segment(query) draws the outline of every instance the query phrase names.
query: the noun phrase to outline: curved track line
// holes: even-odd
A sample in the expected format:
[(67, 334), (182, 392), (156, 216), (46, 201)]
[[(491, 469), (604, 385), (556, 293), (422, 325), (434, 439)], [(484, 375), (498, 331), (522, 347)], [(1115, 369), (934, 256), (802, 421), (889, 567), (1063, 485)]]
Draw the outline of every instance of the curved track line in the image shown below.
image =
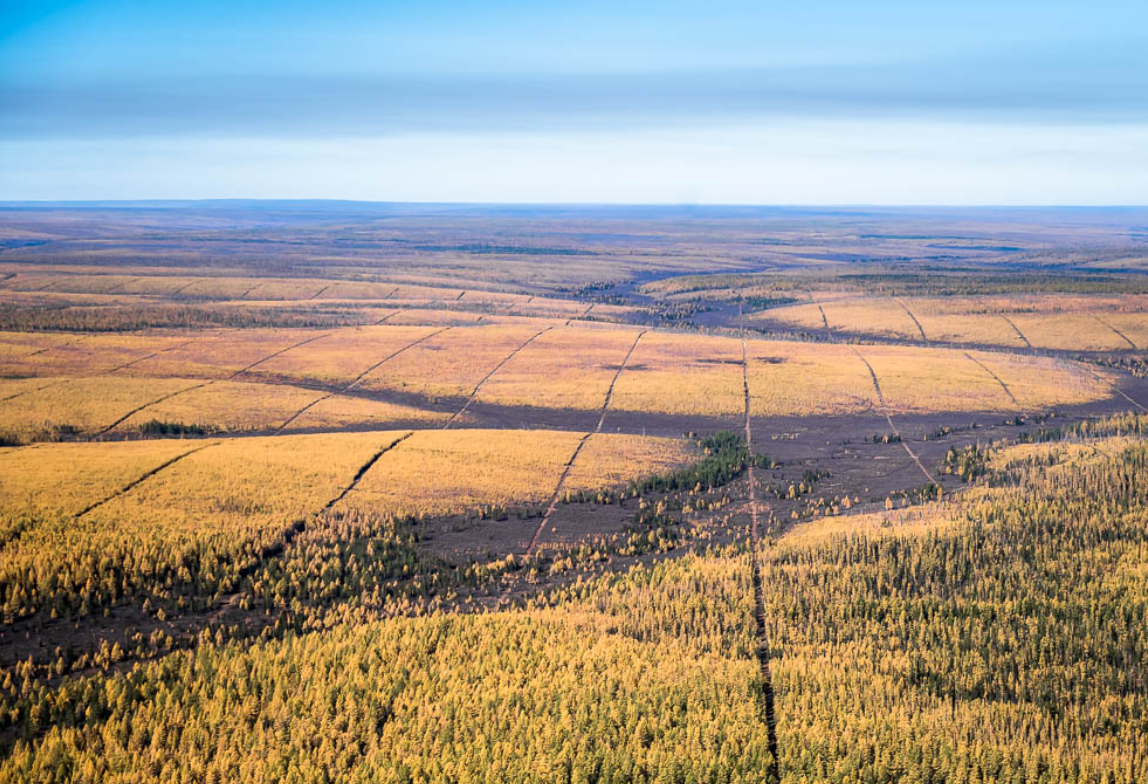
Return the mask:
[(464, 414), (486, 382), (497, 372), (520, 352), (545, 333), (555, 328), (552, 324), (530, 337), (506, 356), (489, 372), (478, 382), (459, 410), (454, 413), (441, 429), (448, 429), (455, 420)]
[(1004, 381), (993, 371), (987, 366), (975, 358), (969, 352), (964, 352), (964, 356), (974, 363), (988, 374), (999, 384), (1006, 394), (1015, 405), (1023, 411), (1024, 409)]
[(91, 504), (75, 514), (72, 519), (78, 519), (99, 507), (127, 493), (149, 478), (187, 457), (202, 450), (220, 444), (215, 442), (199, 446), (172, 458), (143, 474), (136, 479), (99, 501)]
[(902, 446), (931, 484), (938, 484), (919, 458), (908, 445), (892, 420), (888, 406), (882, 392), (877, 375), (872, 367), (855, 346), (850, 346), (857, 357), (865, 365), (869, 372), (878, 398), (890, 428), (897, 437)]
[(618, 368), (607, 391), (596, 428), (592, 431), (585, 434), (579, 441), (571, 456), (565, 465), (542, 518), (523, 554), (523, 558), (529, 558), (534, 552), (547, 524), (557, 505), (562, 490), (570, 472), (578, 456), (591, 436), (600, 432), (605, 419), (606, 412), (611, 401), (614, 388), (638, 342), (648, 330), (641, 330)]
[(754, 611), (757, 641), (756, 656), (762, 681), (762, 694), (767, 734), (767, 743), (772, 759), (768, 772), (768, 781), (780, 782), (778, 743), (776, 729), (775, 694), (772, 682), (768, 636), (765, 620), (764, 593), (759, 558), (760, 537), (754, 472), (751, 415), (751, 400), (748, 376), (748, 350), (746, 338), (742, 336), (743, 359), (743, 382), (745, 402), (745, 434), (746, 446), (750, 456), (747, 472), (751, 518), (750, 546), (754, 595)]
[(387, 362), (413, 347), (452, 328), (446, 327), (421, 337), (405, 345), (369, 367), (344, 387), (336, 391), (325, 394), (307, 404), (293, 414), (276, 429), (276, 434), (280, 433), (289, 425), (316, 405), (332, 397), (344, 394), (359, 384), (369, 374)]

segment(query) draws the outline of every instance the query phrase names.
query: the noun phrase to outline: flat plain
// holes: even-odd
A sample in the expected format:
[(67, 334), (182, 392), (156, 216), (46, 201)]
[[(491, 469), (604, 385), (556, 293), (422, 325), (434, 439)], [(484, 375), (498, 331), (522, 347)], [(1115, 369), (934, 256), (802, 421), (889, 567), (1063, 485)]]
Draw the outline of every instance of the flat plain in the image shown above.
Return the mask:
[(1148, 248), (1143, 211), (646, 209), (356, 206), (274, 202), (141, 207), (0, 205), (0, 781), (44, 781), (1111, 782), (1148, 781), (1148, 703), (1144, 691), (1148, 516)]

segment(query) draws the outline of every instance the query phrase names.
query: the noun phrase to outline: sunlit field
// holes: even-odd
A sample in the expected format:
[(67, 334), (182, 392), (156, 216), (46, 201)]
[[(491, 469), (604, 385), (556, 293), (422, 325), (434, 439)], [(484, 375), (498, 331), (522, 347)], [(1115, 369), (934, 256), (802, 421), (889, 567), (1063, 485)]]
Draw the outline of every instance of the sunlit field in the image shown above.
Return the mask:
[[(1007, 782), (1136, 784), (1148, 779), (1142, 685), (1148, 408), (1148, 291), (1127, 238), (1144, 219), (1053, 213), (1020, 226), (1012, 217), (721, 213), (726, 217), (598, 212), (379, 215), (340, 208), (313, 214), (188, 208), (181, 223), (152, 210), (9, 210), (0, 211), (0, 419), (0, 781), (771, 782)], [(960, 273), (938, 269), (935, 253), (960, 259)]]

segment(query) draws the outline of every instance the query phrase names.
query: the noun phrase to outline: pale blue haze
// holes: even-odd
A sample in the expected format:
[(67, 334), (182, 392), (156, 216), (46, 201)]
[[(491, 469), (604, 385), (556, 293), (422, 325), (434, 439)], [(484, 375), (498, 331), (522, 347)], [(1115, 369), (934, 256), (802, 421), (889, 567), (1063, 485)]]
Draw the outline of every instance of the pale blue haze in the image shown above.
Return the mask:
[(782, 203), (1148, 204), (1148, 2), (889, 2), (329, 2), (9, 2), (0, 3), (0, 199), (273, 197), (401, 200)]

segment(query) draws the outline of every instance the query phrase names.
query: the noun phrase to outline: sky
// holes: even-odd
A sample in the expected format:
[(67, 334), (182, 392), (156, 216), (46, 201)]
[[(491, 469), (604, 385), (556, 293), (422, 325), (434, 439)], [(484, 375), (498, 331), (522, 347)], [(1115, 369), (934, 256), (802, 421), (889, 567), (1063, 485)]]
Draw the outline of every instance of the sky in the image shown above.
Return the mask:
[(775, 204), (1148, 204), (1148, 4), (1142, 0), (912, 0), (767, 0), (542, 2), (217, 0), (0, 0), (0, 200), (204, 198), (325, 198), (400, 201)]

